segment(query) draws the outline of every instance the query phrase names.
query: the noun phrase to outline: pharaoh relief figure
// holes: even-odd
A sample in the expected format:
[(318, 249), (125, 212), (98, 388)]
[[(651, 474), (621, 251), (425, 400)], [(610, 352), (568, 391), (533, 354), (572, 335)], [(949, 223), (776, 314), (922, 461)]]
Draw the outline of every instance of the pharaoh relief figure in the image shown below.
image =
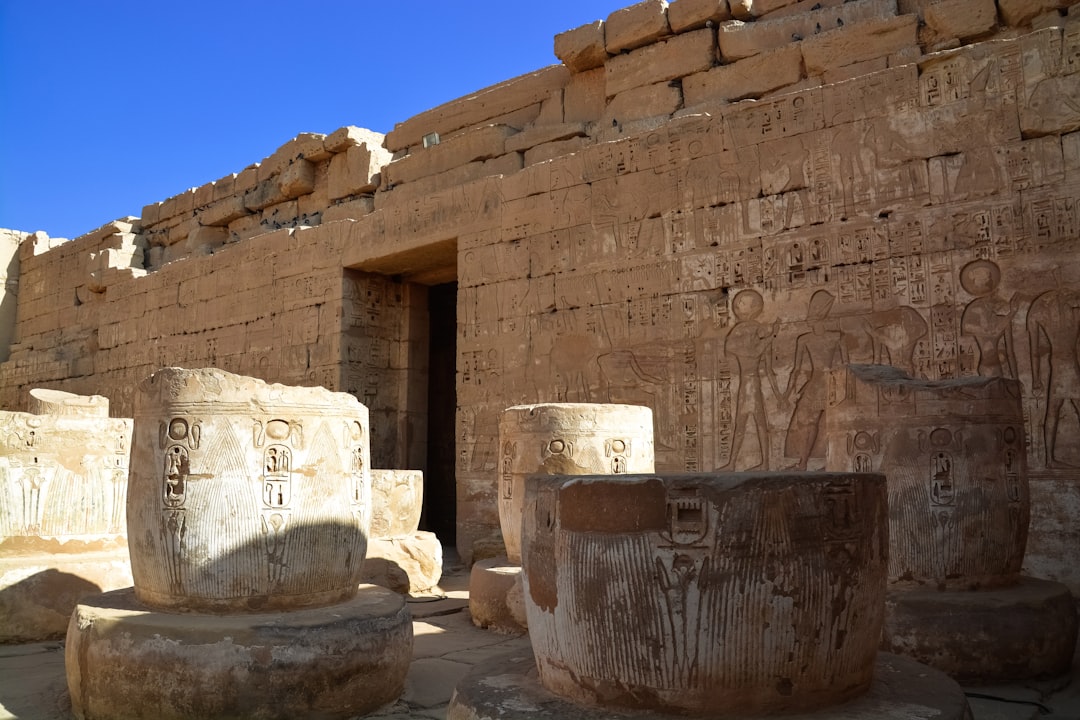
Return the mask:
[(1012, 331), (1012, 324), (1018, 309), (1018, 295), (1014, 294), (1007, 299), (997, 292), (1000, 282), (1000, 268), (990, 260), (979, 259), (966, 264), (960, 271), (960, 283), (966, 292), (975, 297), (964, 309), (961, 319), (961, 333), (973, 337), (979, 349), (978, 374), (985, 377), (1017, 377), (1017, 368)]
[(737, 321), (725, 339), (724, 353), (735, 360), (738, 384), (735, 400), (733, 444), (729, 459), (722, 469), (727, 470), (734, 469), (748, 431), (748, 422), (753, 422), (761, 461), (749, 469), (769, 469), (770, 436), (763, 389), (763, 378), (769, 382), (774, 397), (781, 398), (772, 365), (772, 343), (779, 329), (779, 318), (770, 326), (757, 321), (764, 307), (764, 300), (756, 290), (748, 289), (737, 294), (732, 302), (732, 311)]
[(786, 436), (785, 456), (798, 458), (795, 469), (806, 471), (810, 458), (824, 458), (825, 444), (820, 429), (826, 405), (829, 380), (827, 370), (847, 361), (842, 332), (825, 323), (836, 297), (825, 290), (818, 290), (811, 296), (807, 317), (811, 329), (797, 338), (793, 368), (783, 395), (783, 402), (794, 402), (794, 409)]

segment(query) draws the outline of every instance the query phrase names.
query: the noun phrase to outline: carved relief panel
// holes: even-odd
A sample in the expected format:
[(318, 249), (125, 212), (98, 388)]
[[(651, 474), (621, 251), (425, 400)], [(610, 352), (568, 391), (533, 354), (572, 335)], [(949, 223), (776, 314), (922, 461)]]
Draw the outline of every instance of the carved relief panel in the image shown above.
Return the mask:
[(99, 396), (89, 398), (48, 390), (50, 402), (34, 404), (45, 414), (0, 412), (0, 514), (0, 544), (5, 537), (56, 538), (74, 546), (113, 542), (126, 531), (124, 510), (132, 420), (108, 418), (108, 402)]
[(1025, 549), (1030, 514), (1019, 382), (1002, 378), (970, 378), (934, 381), (918, 380), (888, 366), (854, 365), (830, 371), (840, 391), (827, 407), (825, 423), (830, 470), (867, 467), (888, 477), (890, 529), (890, 579), (894, 582), (912, 582), (961, 587), (1006, 583), (1019, 572)]

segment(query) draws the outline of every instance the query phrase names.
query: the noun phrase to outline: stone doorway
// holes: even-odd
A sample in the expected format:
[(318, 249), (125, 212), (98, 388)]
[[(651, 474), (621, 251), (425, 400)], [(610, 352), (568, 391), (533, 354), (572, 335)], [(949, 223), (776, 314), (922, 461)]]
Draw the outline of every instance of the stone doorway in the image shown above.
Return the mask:
[(424, 507), (420, 529), (434, 532), (445, 546), (454, 546), (456, 537), (456, 456), (455, 429), (456, 398), (457, 282), (429, 286), (428, 291), (428, 334), (429, 346), (427, 412), (427, 447), (424, 483)]

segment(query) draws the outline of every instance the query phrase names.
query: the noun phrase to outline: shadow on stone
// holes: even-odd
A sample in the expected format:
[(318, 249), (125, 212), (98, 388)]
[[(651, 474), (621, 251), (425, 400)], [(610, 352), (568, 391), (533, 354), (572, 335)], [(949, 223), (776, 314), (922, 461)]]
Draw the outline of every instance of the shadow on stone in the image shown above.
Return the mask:
[(0, 589), (0, 643), (18, 643), (62, 639), (66, 632), (70, 616), (77, 603), (84, 597), (102, 592), (102, 587), (78, 575), (49, 568)]

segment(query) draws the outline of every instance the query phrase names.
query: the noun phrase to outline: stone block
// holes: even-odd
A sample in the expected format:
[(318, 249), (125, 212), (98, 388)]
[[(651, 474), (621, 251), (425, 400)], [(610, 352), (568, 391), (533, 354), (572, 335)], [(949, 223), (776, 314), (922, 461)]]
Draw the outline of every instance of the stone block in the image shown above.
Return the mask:
[(942, 0), (931, 5), (924, 10), (924, 17), (927, 27), (938, 37), (953, 37), (965, 39), (985, 34), (996, 28), (997, 18), (997, 6), (993, 0)]
[(284, 197), (290, 199), (313, 192), (315, 182), (315, 164), (303, 159), (296, 159), (283, 168), (277, 178), (278, 188)]
[(226, 226), (230, 223), (252, 213), (245, 205), (243, 196), (233, 195), (215, 201), (211, 204), (197, 213), (196, 217), (200, 224), (207, 226)]
[(587, 146), (589, 141), (588, 137), (574, 137), (568, 139), (549, 142), (531, 148), (524, 153), (524, 167), (554, 159), (573, 153), (579, 152)]
[(325, 135), (314, 133), (302, 133), (281, 146), (270, 156), (261, 162), (258, 171), (258, 178), (260, 182), (271, 178), (281, 173), (296, 160), (306, 160), (312, 162), (316, 162), (329, 158), (331, 153), (324, 146)]
[(896, 0), (857, 0), (837, 7), (825, 7), (806, 14), (748, 23), (735, 20), (722, 23), (718, 26), (718, 44), (722, 61), (731, 61), (783, 46), (828, 30), (868, 20), (878, 20), (897, 16)]
[(998, 0), (997, 6), (1002, 19), (1005, 24), (1012, 27), (1021, 27), (1030, 23), (1032, 19), (1049, 9), (1061, 6), (1054, 0)]
[(232, 173), (219, 179), (213, 183), (214, 191), (213, 200), (218, 201), (236, 195), (236, 183), (237, 173)]
[(846, 81), (851, 79), (884, 71), (888, 68), (888, 58), (880, 57), (850, 64), (824, 71), (814, 77), (820, 77), (823, 84), (830, 85)]
[(539, 125), (528, 128), (517, 134), (510, 136), (506, 139), (505, 148), (507, 152), (515, 152), (524, 151), (541, 144), (582, 136), (586, 135), (584, 123), (580, 122), (570, 122), (557, 124)]
[(420, 149), (385, 166), (383, 170), (385, 183), (390, 186), (406, 183), (426, 176), (438, 174), (473, 161), (497, 157), (506, 153), (506, 140), (517, 131), (505, 125), (489, 125), (473, 129), (445, 140), (434, 146)]
[(213, 201), (214, 191), (214, 187), (213, 183), (208, 183), (196, 188), (196, 189), (193, 201), (194, 207), (196, 209), (204, 207)]
[(550, 96), (552, 92), (565, 86), (570, 76), (569, 70), (564, 65), (555, 65), (509, 80), (479, 91), (470, 96), (453, 101), (419, 114), (401, 123), (396, 124), (394, 129), (385, 136), (384, 147), (393, 153), (422, 143), (424, 136), (433, 133), (447, 135), (462, 128), (481, 124), (501, 116), (541, 102)]
[(671, 115), (682, 106), (682, 92), (680, 87), (675, 87), (666, 82), (626, 91), (610, 99), (604, 113), (598, 121), (598, 127), (604, 130), (612, 129), (617, 130), (625, 124), (646, 119)]
[(189, 234), (186, 244), (186, 250), (196, 254), (205, 254), (225, 244), (231, 238), (227, 227), (217, 226), (204, 226), (196, 224)]
[(605, 78), (605, 72), (603, 68), (597, 68), (592, 70), (574, 74), (568, 82), (564, 91), (564, 120), (569, 123), (578, 122), (588, 123), (598, 120), (606, 107)]
[(613, 57), (605, 65), (605, 89), (608, 97), (636, 88), (663, 82), (706, 70), (712, 67), (716, 60), (715, 32), (710, 28), (705, 28), (675, 36)]
[(605, 25), (605, 44), (607, 53), (613, 55), (647, 45), (671, 33), (667, 18), (668, 3), (664, 0), (645, 0), (634, 5), (615, 11), (607, 17)]
[(846, 25), (842, 28), (821, 33), (802, 41), (802, 52), (807, 74), (814, 74), (838, 67), (885, 56), (917, 44), (918, 18), (910, 15), (879, 20), (869, 20)]
[(422, 510), (423, 490), (423, 472), (415, 470), (402, 470), (372, 469), (372, 515), (370, 536), (374, 538), (387, 538), (414, 534), (418, 529)]
[(381, 586), (402, 594), (419, 594), (429, 592), (438, 585), (442, 571), (442, 545), (434, 533), (419, 531), (411, 534), (393, 537), (374, 537), (369, 539), (368, 550), (362, 570), (361, 581)]
[(603, 21), (598, 20), (589, 24), (557, 34), (554, 39), (554, 53), (571, 72), (577, 73), (603, 66), (608, 57), (605, 47), (605, 27)]
[(330, 153), (341, 153), (354, 146), (366, 145), (370, 148), (382, 148), (385, 135), (370, 130), (354, 126), (345, 126), (333, 132), (324, 139), (324, 146)]
[(330, 205), (322, 213), (322, 222), (327, 223), (341, 220), (358, 219), (374, 211), (374, 199), (370, 196), (363, 196)]
[(141, 223), (145, 226), (149, 226), (159, 222), (162, 204), (160, 201), (143, 207), (141, 215)]
[(330, 201), (353, 195), (373, 192), (379, 186), (382, 163), (386, 158), (386, 154), (366, 143), (364, 144), (347, 146), (344, 151), (336, 154), (330, 159), (327, 192)]
[(802, 54), (798, 45), (791, 45), (749, 57), (684, 78), (682, 84), (685, 107), (691, 107), (705, 102), (732, 101), (748, 98), (759, 97), (767, 92), (791, 85), (802, 79)]
[(672, 32), (679, 33), (705, 26), (709, 22), (717, 23), (731, 19), (731, 13), (727, 0), (677, 0), (670, 4), (667, 10), (668, 21)]
[(271, 178), (261, 181), (253, 188), (245, 192), (243, 196), (243, 204), (246, 209), (253, 212), (258, 211), (275, 204), (282, 202), (286, 199), (275, 179)]

